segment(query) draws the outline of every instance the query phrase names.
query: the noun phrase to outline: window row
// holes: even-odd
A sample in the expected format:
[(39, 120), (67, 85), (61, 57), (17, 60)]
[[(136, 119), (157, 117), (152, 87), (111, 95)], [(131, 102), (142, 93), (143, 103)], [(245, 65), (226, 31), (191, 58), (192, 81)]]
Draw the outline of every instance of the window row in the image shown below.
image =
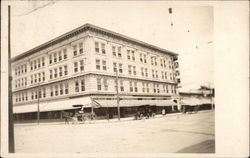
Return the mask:
[(27, 78), (26, 77), (19, 79), (15, 80), (15, 88), (19, 88), (27, 86)]
[(86, 80), (83, 79), (75, 81), (75, 92), (85, 91), (85, 81)]
[(27, 72), (27, 64), (22, 64), (24, 65), (21, 65), (15, 68), (15, 74), (16, 76), (19, 75), (23, 74)]
[(106, 60), (104, 60), (96, 59), (96, 70), (101, 70), (101, 69), (105, 71), (107, 70), (107, 64)]
[(95, 42), (95, 52), (99, 54), (99, 53), (106, 54), (106, 48), (104, 47), (106, 47), (105, 43), (97, 42)]
[(43, 57), (35, 60), (30, 61), (30, 69), (31, 71), (34, 70), (38, 69), (45, 66), (45, 58)]
[(38, 83), (44, 81), (45, 81), (45, 72), (39, 72), (41, 73), (34, 74), (30, 76), (30, 80), (31, 78), (30, 83), (33, 84)]
[(49, 54), (49, 64), (57, 63), (57, 62), (67, 59), (67, 49), (65, 48), (62, 50), (60, 50), (56, 52)]
[(50, 69), (49, 72), (50, 74), (49, 75), (50, 77), (48, 78), (53, 79), (57, 79), (55, 78), (60, 77), (68, 75), (68, 69), (67, 65), (62, 66), (58, 67), (57, 67), (53, 69)]
[(57, 85), (50, 86), (50, 96), (52, 97), (54, 96), (65, 95), (69, 93), (69, 87), (68, 83), (61, 83), (59, 84), (55, 84)]

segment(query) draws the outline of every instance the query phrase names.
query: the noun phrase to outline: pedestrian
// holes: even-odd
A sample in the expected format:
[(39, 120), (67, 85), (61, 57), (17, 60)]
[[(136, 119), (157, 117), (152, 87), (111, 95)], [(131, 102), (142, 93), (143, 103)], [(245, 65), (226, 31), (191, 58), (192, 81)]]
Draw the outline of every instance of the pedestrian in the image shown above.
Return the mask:
[(162, 111), (162, 115), (165, 115), (166, 113), (165, 109), (163, 107)]

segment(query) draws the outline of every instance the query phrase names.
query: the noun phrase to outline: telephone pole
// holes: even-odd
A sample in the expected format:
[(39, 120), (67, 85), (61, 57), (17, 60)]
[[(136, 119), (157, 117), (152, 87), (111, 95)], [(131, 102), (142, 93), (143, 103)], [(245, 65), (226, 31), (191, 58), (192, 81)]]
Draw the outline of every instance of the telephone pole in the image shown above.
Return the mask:
[(9, 143), (9, 151), (10, 153), (14, 153), (15, 151), (14, 137), (14, 133), (13, 110), (12, 92), (12, 79), (11, 62), (11, 35), (10, 31), (11, 27), (11, 7), (9, 4), (8, 9), (8, 85), (9, 103), (9, 108), (8, 106), (9, 114), (9, 139), (8, 137)]
[(116, 69), (116, 91), (117, 99), (116, 97), (117, 101), (117, 105), (118, 115), (118, 120), (120, 120), (120, 108), (119, 103), (120, 99), (119, 101), (119, 96), (118, 83), (118, 69)]

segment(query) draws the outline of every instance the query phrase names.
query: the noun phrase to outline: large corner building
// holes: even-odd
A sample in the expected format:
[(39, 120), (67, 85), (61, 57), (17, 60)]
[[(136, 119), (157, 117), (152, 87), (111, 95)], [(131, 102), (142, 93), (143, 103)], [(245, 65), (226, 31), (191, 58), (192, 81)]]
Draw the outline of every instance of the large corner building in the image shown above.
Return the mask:
[[(178, 61), (178, 57), (176, 53), (160, 48), (138, 40), (89, 24), (86, 24), (17, 56), (12, 59), (13, 95), (14, 112), (16, 120), (31, 119), (36, 119), (37, 111), (40, 110), (40, 119), (58, 119), (62, 117), (62, 111), (71, 111), (76, 109), (75, 105), (83, 105), (87, 111), (94, 107), (95, 114), (99, 117), (104, 117), (108, 113), (111, 118), (117, 116), (117, 93), (119, 98), (119, 105), (122, 117), (134, 113), (136, 107), (147, 105), (155, 106), (157, 112), (164, 108), (168, 110), (173, 111), (177, 109), (174, 99), (178, 98), (177, 86), (179, 81)], [(118, 84), (118, 94), (116, 89)]]

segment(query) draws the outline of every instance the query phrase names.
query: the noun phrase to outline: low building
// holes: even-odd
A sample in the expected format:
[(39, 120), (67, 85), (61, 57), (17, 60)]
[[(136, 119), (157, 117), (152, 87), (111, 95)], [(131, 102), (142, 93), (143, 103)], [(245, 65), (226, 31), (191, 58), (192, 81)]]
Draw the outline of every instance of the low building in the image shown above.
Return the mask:
[(72, 105), (83, 105), (86, 112), (94, 111), (99, 118), (104, 118), (108, 113), (110, 117), (117, 117), (117, 98), (119, 98), (119, 106), (121, 110), (121, 117), (133, 114), (139, 106), (149, 105), (156, 106), (156, 111), (160, 111), (163, 106), (171, 111), (177, 110), (176, 103), (172, 101), (178, 96), (177, 86), (180, 81), (178, 78), (179, 74), (178, 65), (178, 54), (149, 44), (102, 28), (90, 24), (86, 24), (82, 26), (64, 34), (17, 56), (12, 59), (13, 93), (13, 97), (15, 120), (28, 120), (37, 119), (37, 113), (40, 112), (40, 119), (61, 119), (63, 111), (73, 112), (80, 107)]

